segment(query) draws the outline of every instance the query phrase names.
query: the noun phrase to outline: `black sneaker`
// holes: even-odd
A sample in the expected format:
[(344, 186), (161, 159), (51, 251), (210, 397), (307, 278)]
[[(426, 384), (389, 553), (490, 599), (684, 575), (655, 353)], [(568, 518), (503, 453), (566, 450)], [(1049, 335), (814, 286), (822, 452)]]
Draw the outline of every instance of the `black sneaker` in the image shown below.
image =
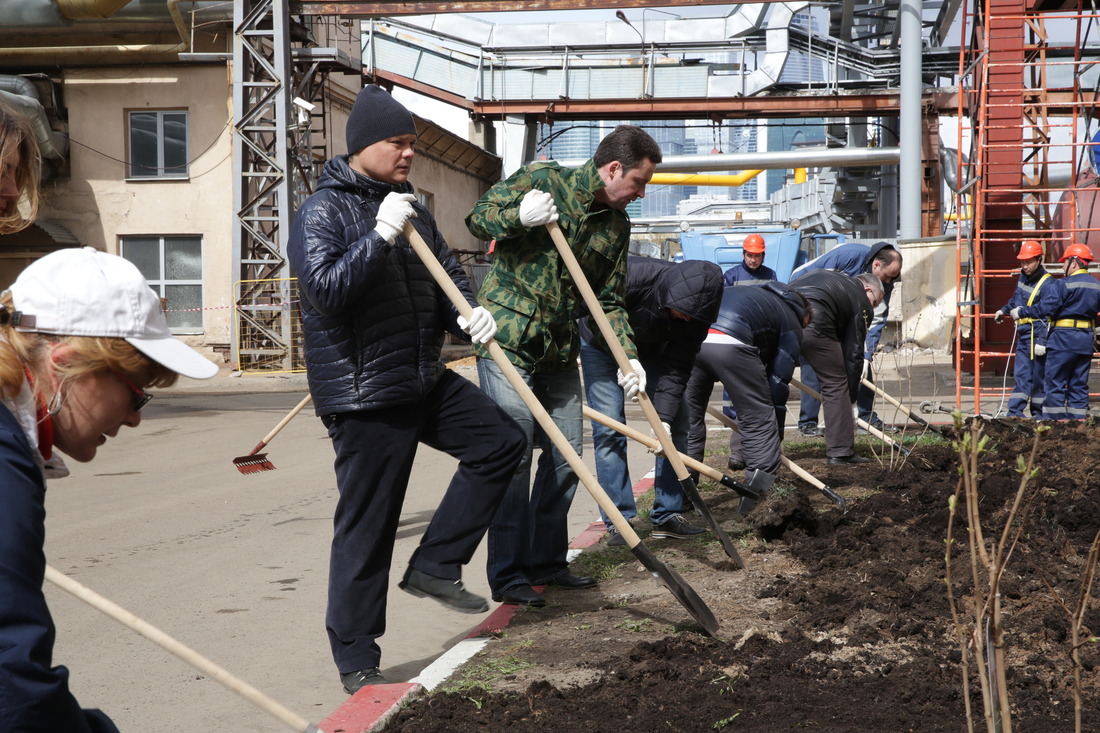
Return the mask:
[(743, 470), (746, 465), (742, 459), (731, 456), (727, 462), (727, 467), (732, 471), (736, 471)]
[(803, 424), (798, 427), (799, 434), (803, 437), (811, 438), (820, 436), (821, 432), (816, 424)]
[[(876, 417), (867, 423), (871, 426), (886, 435), (897, 434), (899, 431), (898, 427), (884, 424), (881, 419)], [(868, 435), (871, 433), (861, 426), (857, 426), (855, 433), (858, 435)]]
[(379, 668), (375, 667), (342, 674), (340, 676), (341, 681), (345, 690), (349, 694), (353, 694), (363, 687), (372, 685), (387, 684), (387, 681), (381, 673)]
[(489, 606), (485, 599), (465, 590), (462, 581), (435, 577), (414, 569), (410, 568), (398, 587), (415, 596), (431, 598), (454, 610), (464, 613), (474, 614), (488, 611)]
[(625, 546), (626, 542), (625, 537), (614, 527), (608, 528), (606, 546), (611, 547), (616, 547)]
[(656, 539), (686, 539), (708, 532), (705, 528), (699, 527), (691, 524), (680, 514), (675, 514), (669, 519), (661, 523), (654, 526), (651, 534), (651, 538)]

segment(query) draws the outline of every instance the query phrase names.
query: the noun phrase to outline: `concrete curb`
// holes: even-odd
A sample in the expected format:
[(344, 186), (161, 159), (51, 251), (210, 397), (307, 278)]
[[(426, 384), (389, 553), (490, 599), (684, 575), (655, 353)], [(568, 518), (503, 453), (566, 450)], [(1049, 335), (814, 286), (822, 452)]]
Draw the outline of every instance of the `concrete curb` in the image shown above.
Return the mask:
[[(464, 638), (437, 658), (410, 682), (368, 686), (361, 689), (329, 716), (317, 725), (325, 733), (374, 733), (382, 730), (403, 706), (425, 692), (430, 692), (438, 687), (465, 663), (484, 648), (502, 629), (506, 628), (520, 608), (516, 606), (500, 605)], [(570, 544), (570, 561), (584, 549), (598, 543), (606, 530), (602, 519), (589, 524)], [(653, 487), (653, 472), (633, 485), (633, 493), (637, 497)]]

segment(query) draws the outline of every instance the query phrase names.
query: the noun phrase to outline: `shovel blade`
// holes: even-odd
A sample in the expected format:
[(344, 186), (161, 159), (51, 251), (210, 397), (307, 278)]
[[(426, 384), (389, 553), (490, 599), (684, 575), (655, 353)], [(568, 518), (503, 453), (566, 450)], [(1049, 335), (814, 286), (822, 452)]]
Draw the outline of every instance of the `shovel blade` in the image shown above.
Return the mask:
[(630, 548), (634, 555), (650, 573), (662, 583), (710, 636), (714, 637), (717, 633), (719, 625), (711, 610), (686, 581), (681, 578), (674, 570), (655, 556), (644, 543), (640, 542)]
[(729, 537), (720, 526), (702, 499), (694, 482), (689, 476), (680, 480), (683, 492), (692, 502), (697, 512), (715, 534), (727, 555), (732, 559), (738, 569), (745, 569), (745, 564)]

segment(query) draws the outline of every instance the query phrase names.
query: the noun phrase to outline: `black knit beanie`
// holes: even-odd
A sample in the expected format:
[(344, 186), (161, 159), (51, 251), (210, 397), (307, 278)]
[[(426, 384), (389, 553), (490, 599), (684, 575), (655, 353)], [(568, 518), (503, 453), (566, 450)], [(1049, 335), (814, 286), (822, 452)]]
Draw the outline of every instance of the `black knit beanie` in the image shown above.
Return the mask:
[(353, 154), (368, 146), (391, 137), (408, 134), (418, 134), (411, 113), (387, 92), (377, 85), (367, 85), (359, 93), (347, 121), (346, 132), (347, 152)]

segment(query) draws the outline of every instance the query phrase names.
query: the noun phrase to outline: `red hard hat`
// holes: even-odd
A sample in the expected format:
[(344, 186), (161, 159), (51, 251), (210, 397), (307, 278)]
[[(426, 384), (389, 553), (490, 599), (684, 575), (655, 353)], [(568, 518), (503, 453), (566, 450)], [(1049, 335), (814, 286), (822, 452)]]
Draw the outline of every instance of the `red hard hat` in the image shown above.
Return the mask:
[(1019, 260), (1025, 260), (1043, 256), (1043, 252), (1041, 244), (1036, 240), (1025, 240), (1021, 246), (1017, 258)]
[(765, 242), (763, 237), (758, 234), (750, 234), (745, 239), (743, 243), (743, 251), (750, 253), (765, 253)]
[(1068, 246), (1059, 261), (1064, 262), (1073, 256), (1085, 262), (1091, 262), (1093, 259), (1093, 255), (1089, 247), (1083, 244), (1076, 243)]

